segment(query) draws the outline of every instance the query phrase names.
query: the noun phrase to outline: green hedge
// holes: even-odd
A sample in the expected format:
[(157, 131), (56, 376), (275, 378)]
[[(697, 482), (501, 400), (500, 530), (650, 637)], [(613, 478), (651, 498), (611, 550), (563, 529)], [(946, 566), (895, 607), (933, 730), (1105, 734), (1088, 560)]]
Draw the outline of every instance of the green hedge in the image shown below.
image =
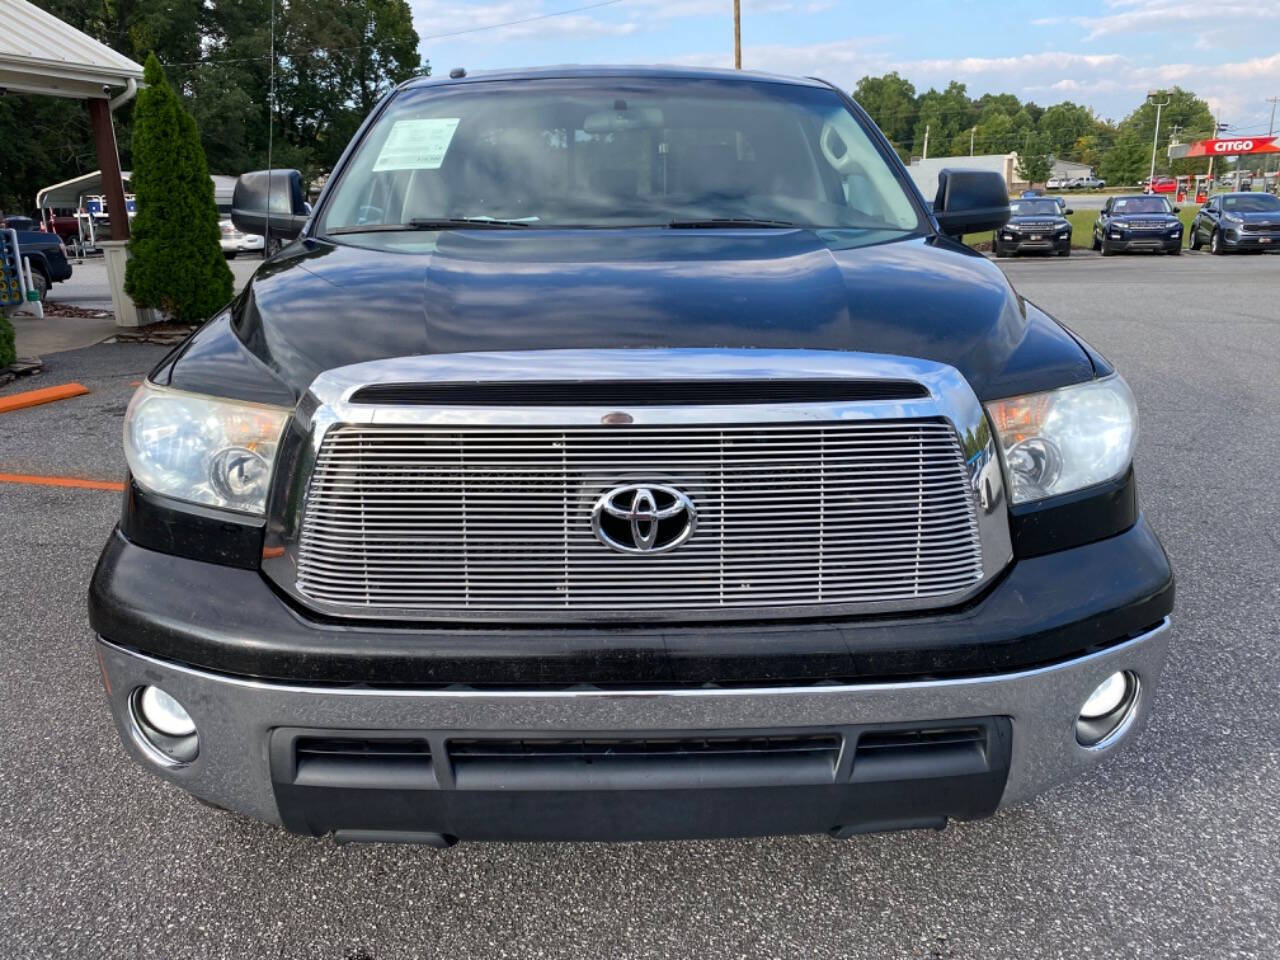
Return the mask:
[(126, 267), (125, 290), (139, 306), (162, 309), (179, 322), (194, 322), (211, 316), (231, 298), (234, 280), (220, 247), (219, 219), (212, 184), (195, 122), (169, 84), (154, 53), (146, 61), (144, 77), (147, 87), (139, 93), (133, 116), (132, 155), (132, 185), (139, 209), (131, 225), (130, 259)]
[(15, 332), (10, 320), (0, 312), (0, 369), (7, 367), (15, 361), (16, 356)]

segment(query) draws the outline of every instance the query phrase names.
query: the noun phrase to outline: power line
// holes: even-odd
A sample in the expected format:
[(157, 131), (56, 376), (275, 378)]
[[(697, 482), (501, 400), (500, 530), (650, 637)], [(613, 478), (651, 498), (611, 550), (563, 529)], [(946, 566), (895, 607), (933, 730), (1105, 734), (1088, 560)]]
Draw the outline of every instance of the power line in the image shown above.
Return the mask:
[[(597, 2), (577, 7), (503, 22), (419, 37), (419, 43), (530, 23), (618, 4), (626, 0), (601, 0)], [(231, 64), (263, 61), (271, 58), (271, 53), (255, 56), (235, 58), (207, 58), (195, 61), (165, 63), (166, 67), (187, 67), (191, 66)], [(295, 57), (322, 52), (334, 54), (355, 52), (369, 48), (369, 45), (362, 45), (338, 48), (319, 46), (291, 53), (283, 53), (282, 56)]]

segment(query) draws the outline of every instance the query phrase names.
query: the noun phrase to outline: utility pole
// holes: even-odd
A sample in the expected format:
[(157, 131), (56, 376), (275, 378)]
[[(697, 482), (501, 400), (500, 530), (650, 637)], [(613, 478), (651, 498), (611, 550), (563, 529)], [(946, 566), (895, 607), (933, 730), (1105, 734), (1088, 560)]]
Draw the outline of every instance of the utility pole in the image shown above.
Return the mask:
[[(1212, 188), (1213, 182), (1214, 163), (1215, 157), (1211, 154), (1209, 158), (1206, 192)], [(1221, 121), (1221, 111), (1219, 110), (1215, 117), (1215, 123), (1212, 138), (1217, 139), (1223, 131), (1224, 127)]]
[(924, 137), (923, 152), (922, 160), (928, 160), (928, 150), (930, 131), (930, 125), (926, 123), (926, 129)]
[(742, 66), (741, 57), (741, 42), (740, 38), (741, 22), (741, 0), (733, 0), (734, 51), (734, 68), (740, 70)]
[(974, 155), (974, 147), (976, 131), (976, 124), (971, 130), (971, 135), (970, 156), (973, 157)]
[[(1270, 120), (1268, 134), (1268, 138), (1274, 138), (1275, 128), (1275, 119), (1277, 102), (1280, 102), (1280, 97), (1266, 98), (1271, 104)], [(1264, 179), (1263, 188), (1266, 189), (1265, 176), (1265, 172), (1269, 169), (1271, 157), (1267, 155), (1264, 159)]]
[[(1154, 180), (1154, 172), (1158, 142), (1159, 126), (1162, 107), (1169, 104), (1172, 100), (1167, 95), (1165, 91), (1152, 91), (1148, 93), (1148, 101), (1154, 103), (1157, 107), (1157, 111), (1150, 169), (1148, 185)], [(1153, 98), (1164, 94), (1167, 98), (1162, 101), (1157, 101)]]

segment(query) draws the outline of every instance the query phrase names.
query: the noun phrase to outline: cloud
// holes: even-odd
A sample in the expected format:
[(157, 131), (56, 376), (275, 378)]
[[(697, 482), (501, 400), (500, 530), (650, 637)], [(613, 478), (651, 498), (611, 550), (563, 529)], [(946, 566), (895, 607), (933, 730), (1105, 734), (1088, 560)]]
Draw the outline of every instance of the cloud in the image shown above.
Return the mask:
[[(599, 17), (590, 12), (572, 13), (550, 16), (558, 11), (587, 5), (590, 0), (567, 0), (566, 4), (553, 8), (538, 0), (499, 0), (487, 3), (441, 2), (434, 0), (411, 0), (415, 29), (423, 39), (447, 38), (454, 42), (476, 41), (489, 43), (534, 38), (609, 36), (625, 36), (636, 32), (639, 26), (634, 20)], [(618, 8), (625, 9), (625, 5), (617, 4)]]
[(1108, 4), (1115, 12), (1093, 17), (1071, 17), (1070, 21), (1088, 31), (1086, 39), (1091, 40), (1120, 34), (1174, 31), (1187, 31), (1192, 25), (1200, 23), (1213, 24), (1229, 23), (1254, 24), (1261, 20), (1280, 20), (1280, 5), (1273, 3), (1235, 2), (1228, 0), (1212, 3), (1201, 0), (1122, 0)]
[[(822, 77), (849, 91), (863, 75), (880, 75), (895, 69), (921, 90), (931, 86), (942, 87), (952, 79), (967, 83), (973, 96), (986, 92), (1011, 92), (1046, 104), (1069, 98), (1094, 107), (1100, 115), (1122, 117), (1141, 103), (1148, 90), (1178, 85), (1196, 92), (1229, 121), (1240, 122), (1246, 113), (1256, 112), (1261, 102), (1259, 82), (1280, 76), (1280, 54), (1219, 63), (1207, 72), (1203, 64), (1183, 63), (1151, 65), (1119, 53), (1074, 53), (1055, 50), (987, 58), (900, 59), (887, 52), (891, 37), (877, 36), (804, 45), (756, 45), (743, 48), (744, 67), (792, 75)], [(731, 67), (731, 53), (727, 50), (686, 55), (666, 60), (680, 65)]]
[[(593, 0), (491, 0), (475, 3), (464, 0), (410, 0), (416, 29), (423, 39), (440, 38), (460, 42), (489, 43), (514, 40), (573, 38), (597, 36), (626, 36), (645, 30), (668, 29), (669, 21), (701, 17), (725, 18), (725, 0), (628, 0), (624, 2), (602, 3), (590, 9)], [(812, 14), (829, 10), (835, 0), (743, 0), (743, 15)]]
[(912, 62), (912, 67), (928, 73), (949, 74), (959, 77), (993, 74), (1019, 76), (1025, 72), (1114, 69), (1126, 64), (1126, 58), (1117, 54), (1081, 54), (1058, 51), (1045, 51), (1012, 56), (991, 58), (969, 57), (965, 58), (922, 60)]

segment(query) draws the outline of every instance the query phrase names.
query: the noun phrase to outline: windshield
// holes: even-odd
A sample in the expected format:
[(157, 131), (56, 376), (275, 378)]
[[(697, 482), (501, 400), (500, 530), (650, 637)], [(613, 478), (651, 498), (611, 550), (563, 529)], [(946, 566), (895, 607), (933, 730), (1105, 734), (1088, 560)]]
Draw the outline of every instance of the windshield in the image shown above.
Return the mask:
[(399, 94), (369, 130), (322, 210), (317, 232), (355, 235), (393, 227), (440, 229), (442, 220), (475, 219), (505, 221), (507, 227), (609, 227), (698, 224), (708, 221), (776, 221), (769, 225), (907, 233), (923, 228), (915, 207), (885, 157), (833, 90), (788, 84), (693, 79), (591, 78), (586, 81), (554, 80), (473, 83), (411, 89)]
[(1125, 198), (1114, 201), (1113, 212), (1128, 214), (1166, 214), (1172, 211), (1167, 199), (1154, 197), (1138, 197), (1136, 198)]
[(1244, 196), (1229, 196), (1223, 198), (1223, 207), (1225, 211), (1242, 213), (1249, 212), (1275, 212), (1280, 211), (1280, 198), (1265, 194)]
[(1057, 200), (1041, 199), (1021, 200), (1011, 201), (1011, 216), (1035, 216), (1058, 217), (1060, 210)]

